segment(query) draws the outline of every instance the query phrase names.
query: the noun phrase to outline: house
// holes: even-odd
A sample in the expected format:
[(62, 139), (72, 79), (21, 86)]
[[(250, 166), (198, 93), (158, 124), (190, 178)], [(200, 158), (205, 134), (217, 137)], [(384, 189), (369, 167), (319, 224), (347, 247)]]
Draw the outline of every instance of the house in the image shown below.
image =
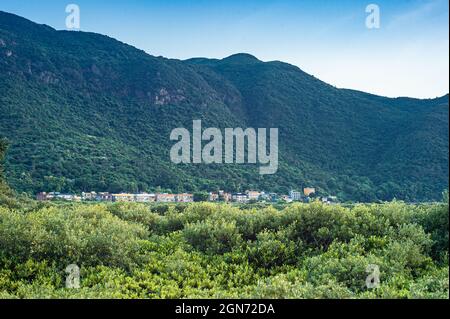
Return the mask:
[(303, 194), (301, 192), (293, 190), (292, 189), (289, 193), (289, 197), (290, 197), (292, 201), (301, 201), (303, 197)]
[(69, 194), (64, 194), (57, 192), (51, 192), (49, 193), (43, 192), (36, 194), (36, 199), (41, 201), (52, 200), (56, 199), (59, 200), (65, 200), (69, 201), (78, 200), (82, 199), (78, 196), (76, 196)]
[(232, 196), (232, 201), (237, 202), (243, 203), (248, 201), (249, 200), (247, 194), (243, 193), (233, 193)]
[(50, 200), (49, 195), (49, 194), (45, 192), (41, 192), (36, 195), (36, 199), (39, 201), (45, 201)]
[(273, 202), (277, 202), (279, 199), (279, 195), (276, 193), (269, 193), (270, 200)]
[(84, 200), (96, 200), (97, 194), (96, 192), (87, 192), (89, 193), (82, 192), (81, 197)]
[(112, 201), (117, 202), (131, 202), (135, 201), (135, 196), (134, 194), (122, 193), (120, 194), (113, 194), (112, 197)]
[(156, 195), (154, 194), (140, 193), (142, 194), (135, 194), (135, 201), (138, 202), (145, 202), (143, 203), (150, 202), (155, 202), (156, 200)]
[(218, 192), (219, 197), (219, 201), (230, 202), (232, 199), (232, 195), (229, 193), (222, 191), (224, 190), (219, 190), (219, 194)]
[(156, 201), (159, 202), (176, 202), (176, 196), (175, 194), (171, 194), (165, 193), (163, 194), (157, 194), (156, 197)]
[(328, 200), (331, 202), (337, 203), (338, 201), (337, 196), (328, 196)]
[(57, 194), (54, 198), (61, 200), (70, 201), (71, 201), (75, 200), (75, 196), (70, 194), (59, 194), (61, 193)]
[(310, 195), (315, 193), (316, 192), (315, 188), (310, 187), (306, 187), (305, 189), (304, 187), (304, 195), (306, 196), (310, 196)]
[(259, 197), (259, 200), (267, 202), (272, 200), (270, 194), (263, 192), (262, 191)]
[(223, 190), (219, 190), (219, 192), (210, 192), (209, 195), (208, 201), (213, 202), (219, 201), (228, 202), (232, 200), (232, 195), (229, 193), (224, 192)]
[(47, 196), (48, 200), (52, 200), (58, 198), (59, 195), (60, 197), (61, 193), (57, 192), (49, 192)]
[(281, 200), (286, 201), (284, 202), (288, 203), (292, 202), (292, 200), (290, 196), (288, 195), (282, 195), (280, 196)]
[(179, 202), (192, 202), (194, 201), (194, 197), (193, 194), (190, 194), (185, 193), (181, 194), (177, 194), (176, 197), (176, 201)]
[(113, 199), (111, 194), (107, 192), (99, 192), (96, 197), (96, 201), (112, 201)]
[(328, 197), (323, 197), (322, 196), (321, 201), (326, 204), (330, 204), (337, 203), (337, 197), (335, 196), (326, 196)]
[(246, 191), (246, 193), (248, 200), (252, 200), (255, 201), (259, 200), (259, 198), (261, 194), (260, 192), (256, 191)]
[(218, 201), (219, 199), (219, 195), (218, 193), (210, 192), (208, 197), (208, 201), (213, 202)]

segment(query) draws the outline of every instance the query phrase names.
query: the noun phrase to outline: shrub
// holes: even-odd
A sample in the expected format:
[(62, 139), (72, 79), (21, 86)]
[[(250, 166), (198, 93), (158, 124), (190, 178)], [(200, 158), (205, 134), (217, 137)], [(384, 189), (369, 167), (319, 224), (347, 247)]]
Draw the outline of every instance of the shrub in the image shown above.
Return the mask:
[(235, 221), (228, 221), (221, 219), (212, 221), (207, 219), (208, 220), (187, 224), (183, 232), (187, 241), (195, 248), (203, 252), (214, 254), (222, 254), (226, 252), (229, 252), (241, 245), (242, 239), (237, 229)]
[(35, 212), (23, 213), (0, 208), (0, 253), (2, 257), (22, 262), (28, 259), (57, 261), (63, 269), (70, 264), (75, 263), (79, 265), (105, 265), (129, 268), (133, 265), (140, 262), (141, 249), (141, 240), (147, 238), (148, 234), (144, 227), (123, 221), (109, 213), (104, 206), (79, 205), (71, 208), (60, 208), (54, 207), (41, 209)]

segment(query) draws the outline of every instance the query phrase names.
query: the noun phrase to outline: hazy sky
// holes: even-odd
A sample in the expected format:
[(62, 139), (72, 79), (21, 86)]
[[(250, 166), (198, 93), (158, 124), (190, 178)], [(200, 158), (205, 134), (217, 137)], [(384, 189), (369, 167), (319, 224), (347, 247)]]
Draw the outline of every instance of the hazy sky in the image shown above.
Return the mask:
[[(295, 64), (305, 71), (337, 87), (350, 88), (387, 96), (436, 97), (448, 93), (449, 81), (449, 6), (447, 0), (369, 0), (304, 0), (277, 1), (269, 0), (208, 0), (190, 1), (130, 0), (126, 1), (86, 0), (0, 0), (0, 10), (17, 14), (39, 23), (45, 23), (57, 29), (65, 29), (66, 5), (72, 3), (78, 4), (81, 10), (81, 30), (105, 34), (145, 50), (150, 54), (182, 59), (200, 57), (222, 58), (238, 52), (247, 52), (265, 61), (279, 60)], [(368, 29), (365, 24), (366, 16), (366, 5), (376, 3), (381, 9), (381, 24), (379, 29)]]

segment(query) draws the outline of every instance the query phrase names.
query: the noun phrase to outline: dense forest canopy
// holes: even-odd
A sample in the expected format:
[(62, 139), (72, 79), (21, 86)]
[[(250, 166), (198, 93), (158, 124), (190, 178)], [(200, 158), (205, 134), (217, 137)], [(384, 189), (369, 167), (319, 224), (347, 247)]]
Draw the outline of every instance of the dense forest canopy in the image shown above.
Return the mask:
[[(405, 98), (392, 99), (350, 90), (338, 89), (319, 80), (296, 67), (282, 62), (263, 62), (248, 54), (237, 54), (222, 60), (206, 59), (177, 60), (151, 56), (142, 51), (108, 37), (91, 33), (58, 31), (0, 11), (0, 134), (10, 141), (5, 173), (10, 186), (20, 192), (58, 191), (69, 192), (91, 191), (132, 192), (153, 190), (158, 187), (175, 192), (213, 191), (219, 189), (238, 191), (253, 189), (286, 193), (290, 190), (312, 186), (325, 195), (336, 195), (342, 201), (370, 201), (400, 199), (412, 202), (439, 200), (443, 190), (448, 188), (448, 95), (440, 98), (424, 100)], [(190, 128), (194, 119), (202, 120), (205, 127), (230, 128), (279, 128), (279, 168), (277, 174), (260, 177), (257, 165), (176, 165), (171, 163), (169, 154), (172, 144), (169, 138), (171, 130), (178, 127)]]
[(4, 156), (6, 152), (7, 144), (5, 139), (0, 138), (0, 180), (3, 181), (3, 164)]
[[(283, 208), (250, 206), (241, 208), (226, 204), (149, 205), (132, 203), (100, 204), (68, 204), (34, 203), (12, 209), (0, 203), (0, 298), (449, 298), (448, 230), (449, 220), (448, 201), (434, 204), (410, 205), (398, 202), (345, 207), (337, 205), (329, 206), (318, 203), (289, 205)], [(67, 266), (74, 264), (80, 268), (80, 289), (68, 289), (65, 285)], [(375, 288), (367, 285), (369, 264), (379, 268), (379, 286)]]
[(7, 193), (8, 195), (10, 191), (4, 179), (4, 175), (3, 169), (4, 171), (3, 163), (5, 154), (7, 147), (7, 143), (5, 139), (0, 138), (0, 201), (2, 200), (1, 197), (6, 196)]

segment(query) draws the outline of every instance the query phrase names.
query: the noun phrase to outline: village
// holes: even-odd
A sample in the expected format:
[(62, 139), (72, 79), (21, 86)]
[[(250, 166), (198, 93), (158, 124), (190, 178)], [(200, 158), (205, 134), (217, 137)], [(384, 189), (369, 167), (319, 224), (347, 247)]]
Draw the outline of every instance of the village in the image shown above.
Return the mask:
[(316, 196), (316, 189), (311, 187), (306, 187), (302, 191), (291, 190), (288, 195), (280, 195), (276, 193), (268, 193), (260, 191), (249, 190), (242, 193), (230, 193), (223, 191), (205, 193), (204, 196), (197, 196), (196, 194), (186, 193), (175, 194), (167, 193), (122, 193), (114, 194), (106, 192), (83, 192), (79, 195), (69, 194), (65, 194), (57, 192), (41, 192), (36, 195), (37, 201), (74, 201), (119, 202), (126, 202), (149, 203), (153, 202), (162, 203), (185, 203), (206, 201), (211, 202), (253, 203), (261, 202), (272, 203), (283, 202), (287, 203), (294, 202), (302, 202), (306, 203), (310, 202), (313, 198), (327, 204), (338, 203), (337, 196)]

